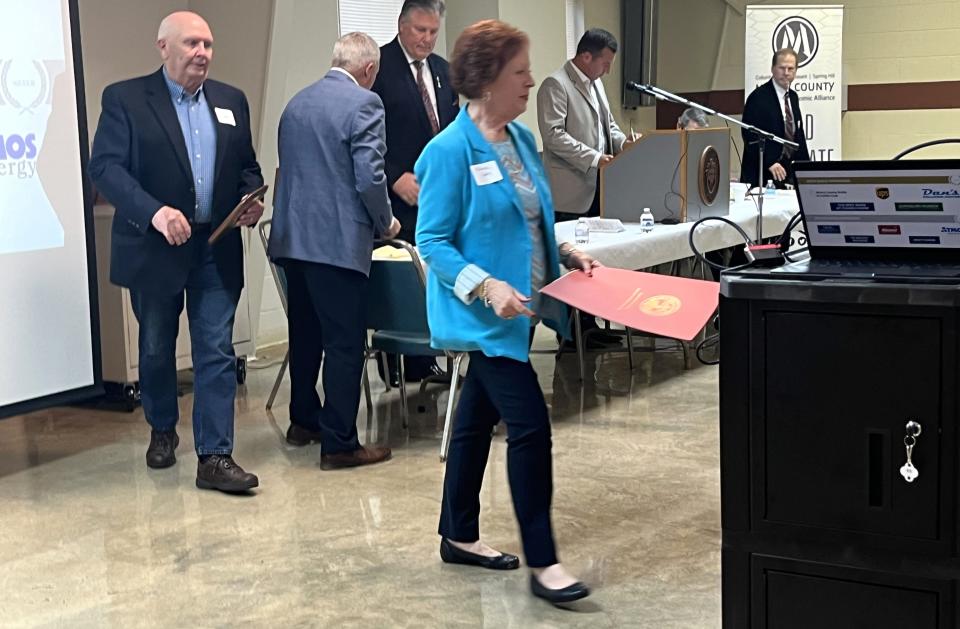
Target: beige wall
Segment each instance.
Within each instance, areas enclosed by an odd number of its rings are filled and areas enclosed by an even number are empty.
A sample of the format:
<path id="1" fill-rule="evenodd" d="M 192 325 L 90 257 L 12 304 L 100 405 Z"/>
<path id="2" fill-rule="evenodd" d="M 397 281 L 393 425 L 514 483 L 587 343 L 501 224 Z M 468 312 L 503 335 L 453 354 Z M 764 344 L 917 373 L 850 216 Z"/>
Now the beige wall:
<path id="1" fill-rule="evenodd" d="M 189 3 L 172 0 L 85 0 L 78 3 L 86 98 L 89 136 L 92 141 L 100 111 L 100 97 L 104 88 L 108 85 L 119 80 L 145 74 L 159 68 L 160 60 L 155 44 L 158 26 L 163 17 L 173 11 L 186 7 Z"/>
<path id="2" fill-rule="evenodd" d="M 531 62 L 532 72 L 538 88 L 543 79 L 562 66 L 566 59 L 565 22 L 565 0 L 543 0 L 524 2 L 513 0 L 500 0 L 500 19 L 526 32 L 531 40 Z M 532 130 L 540 145 L 535 99 L 532 94 L 527 111 L 518 119 Z"/>

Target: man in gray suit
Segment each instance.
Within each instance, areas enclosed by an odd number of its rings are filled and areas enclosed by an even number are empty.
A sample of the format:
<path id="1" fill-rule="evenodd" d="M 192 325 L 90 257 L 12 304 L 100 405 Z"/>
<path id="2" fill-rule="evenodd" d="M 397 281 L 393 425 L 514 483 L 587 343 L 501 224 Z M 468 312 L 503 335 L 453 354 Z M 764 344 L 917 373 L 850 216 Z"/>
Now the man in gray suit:
<path id="1" fill-rule="evenodd" d="M 557 222 L 599 215 L 599 167 L 607 163 L 631 141 L 623 134 L 613 117 L 600 78 L 609 71 L 618 47 L 615 37 L 606 30 L 595 28 L 585 32 L 578 44 L 576 55 L 543 81 L 537 93 L 538 124 L 543 144 L 543 163 L 550 182 Z M 583 330 L 592 333 L 585 337 L 588 348 L 599 348 L 605 343 L 620 344 L 620 337 L 596 331 L 597 325 L 593 317 L 580 313 Z M 573 346 L 567 341 L 565 350 Z"/>
<path id="2" fill-rule="evenodd" d="M 623 149 L 628 140 L 613 118 L 600 78 L 609 71 L 618 47 L 616 39 L 606 30 L 596 28 L 586 31 L 579 42 L 575 56 L 542 82 L 537 95 L 538 124 L 542 139 L 544 165 L 549 178 L 558 222 L 599 215 L 598 170 Z"/>
<path id="3" fill-rule="evenodd" d="M 282 114 L 279 127 L 279 179 L 276 190 L 268 255 L 285 269 L 288 285 L 288 315 L 291 383 L 290 426 L 286 439 L 292 445 L 321 444 L 321 468 L 327 470 L 376 463 L 391 458 L 390 448 L 360 446 L 356 428 L 363 364 L 367 283 L 375 234 L 388 239 L 396 236 L 401 226 L 391 212 L 384 169 L 385 140 L 384 109 L 380 97 L 370 91 L 379 69 L 380 50 L 372 38 L 362 33 L 349 33 L 335 43 L 331 70 L 321 79 L 295 95 Z M 325 401 L 321 404 L 316 388 L 322 359 Z"/>

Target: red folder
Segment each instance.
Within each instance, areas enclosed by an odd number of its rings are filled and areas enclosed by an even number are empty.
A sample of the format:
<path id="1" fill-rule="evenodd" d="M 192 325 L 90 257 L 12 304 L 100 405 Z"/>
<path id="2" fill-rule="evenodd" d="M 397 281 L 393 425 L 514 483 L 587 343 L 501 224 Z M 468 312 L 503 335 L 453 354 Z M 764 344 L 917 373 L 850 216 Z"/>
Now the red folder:
<path id="1" fill-rule="evenodd" d="M 543 288 L 541 292 L 580 310 L 625 326 L 663 336 L 691 341 L 704 326 L 718 306 L 719 296 L 719 283 L 605 267 L 593 269 L 593 277 L 578 271 L 567 274 Z"/>

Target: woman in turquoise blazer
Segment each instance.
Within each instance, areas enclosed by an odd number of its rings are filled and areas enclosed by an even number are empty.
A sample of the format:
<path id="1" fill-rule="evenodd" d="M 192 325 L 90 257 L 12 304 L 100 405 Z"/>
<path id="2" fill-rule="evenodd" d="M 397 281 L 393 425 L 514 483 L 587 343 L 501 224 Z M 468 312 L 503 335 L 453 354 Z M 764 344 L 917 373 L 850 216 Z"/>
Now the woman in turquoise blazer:
<path id="1" fill-rule="evenodd" d="M 557 558 L 550 517 L 552 489 L 551 430 L 545 399 L 528 357 L 533 328 L 539 320 L 565 335 L 567 315 L 564 305 L 540 294 L 538 290 L 558 276 L 560 263 L 589 273 L 596 261 L 565 243 L 557 248 L 552 201 L 531 131 L 513 119 L 525 110 L 533 82 L 530 72 L 528 36 L 500 21 L 488 20 L 469 26 L 457 39 L 451 63 L 451 86 L 470 100 L 454 121 L 428 144 L 414 168 L 421 188 L 416 236 L 420 252 L 429 267 L 426 304 L 434 348 L 470 352 L 470 362 L 460 398 L 447 463 L 439 529 L 442 560 L 494 569 L 517 569 L 520 558 L 493 550 L 479 539 L 479 495 L 494 425 L 502 420 L 507 426 L 508 476 L 533 593 L 556 604 L 587 597 L 589 589 L 566 571 Z"/>

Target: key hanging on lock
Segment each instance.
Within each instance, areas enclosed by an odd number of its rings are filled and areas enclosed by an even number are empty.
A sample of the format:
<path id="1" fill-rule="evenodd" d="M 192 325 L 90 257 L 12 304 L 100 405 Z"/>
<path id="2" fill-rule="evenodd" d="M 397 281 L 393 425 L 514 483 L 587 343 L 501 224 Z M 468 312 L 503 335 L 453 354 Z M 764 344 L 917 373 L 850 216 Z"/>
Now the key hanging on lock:
<path id="1" fill-rule="evenodd" d="M 899 470 L 906 482 L 911 483 L 915 481 L 919 476 L 919 471 L 914 465 L 912 461 L 912 456 L 913 450 L 916 444 L 916 438 L 922 433 L 922 428 L 919 423 L 911 420 L 906 423 L 906 434 L 904 441 L 907 461 Z"/>
<path id="2" fill-rule="evenodd" d="M 912 483 L 919 476 L 919 472 L 912 462 L 912 454 L 916 441 L 916 439 L 909 435 L 903 438 L 906 451 L 907 462 L 900 468 L 900 472 L 903 477 L 908 483 Z"/>

